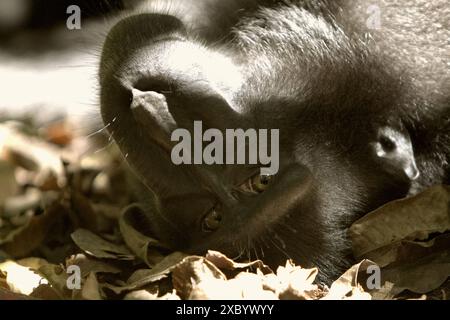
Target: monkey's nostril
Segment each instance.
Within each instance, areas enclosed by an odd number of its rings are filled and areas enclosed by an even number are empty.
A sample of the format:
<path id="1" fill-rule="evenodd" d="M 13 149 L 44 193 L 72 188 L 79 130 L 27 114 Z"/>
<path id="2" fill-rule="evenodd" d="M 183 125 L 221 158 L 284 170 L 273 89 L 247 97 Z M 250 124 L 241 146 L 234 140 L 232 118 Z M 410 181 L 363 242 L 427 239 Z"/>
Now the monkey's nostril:
<path id="1" fill-rule="evenodd" d="M 137 80 L 133 86 L 136 89 L 143 92 L 150 91 L 166 95 L 173 93 L 174 89 L 173 85 L 167 81 L 160 79 L 152 79 L 144 77 L 138 80 Z"/>
<path id="2" fill-rule="evenodd" d="M 391 152 L 395 150 L 396 149 L 396 145 L 394 141 L 388 137 L 386 136 L 381 136 L 379 141 L 382 147 L 385 151 L 386 152 Z"/>

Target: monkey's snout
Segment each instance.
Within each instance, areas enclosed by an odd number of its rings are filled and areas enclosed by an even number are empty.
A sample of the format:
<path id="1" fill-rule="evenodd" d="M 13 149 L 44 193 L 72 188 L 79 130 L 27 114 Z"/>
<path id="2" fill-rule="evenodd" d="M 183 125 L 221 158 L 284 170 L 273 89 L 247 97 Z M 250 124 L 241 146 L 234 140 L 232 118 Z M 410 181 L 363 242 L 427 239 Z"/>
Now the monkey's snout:
<path id="1" fill-rule="evenodd" d="M 177 125 L 169 111 L 167 102 L 165 96 L 156 92 L 151 91 L 143 92 L 137 89 L 132 89 L 132 101 L 130 106 L 131 111 L 136 122 L 143 127 L 144 131 L 150 134 L 150 137 L 166 149 L 170 149 L 172 146 L 170 142 L 170 134 L 176 129 Z"/>
<path id="2" fill-rule="evenodd" d="M 182 22 L 172 16 L 161 14 L 142 14 L 123 19 L 110 30 L 103 47 L 99 72 L 100 78 L 102 115 L 105 122 L 109 123 L 126 118 L 136 123 L 139 127 L 143 127 L 143 132 L 150 132 L 153 138 L 160 144 L 166 147 L 170 140 L 167 136 L 167 132 L 174 128 L 172 119 L 167 107 L 167 103 L 163 94 L 167 93 L 168 88 L 166 79 L 174 78 L 169 69 L 171 63 L 166 59 L 172 47 L 170 43 L 175 44 L 183 41 L 186 32 Z"/>

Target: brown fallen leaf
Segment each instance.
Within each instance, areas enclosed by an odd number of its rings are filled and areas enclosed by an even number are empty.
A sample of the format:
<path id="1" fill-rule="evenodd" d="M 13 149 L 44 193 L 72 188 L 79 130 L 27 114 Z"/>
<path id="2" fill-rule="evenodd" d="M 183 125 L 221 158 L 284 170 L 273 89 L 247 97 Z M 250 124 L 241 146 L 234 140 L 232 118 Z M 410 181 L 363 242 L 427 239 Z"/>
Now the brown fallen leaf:
<path id="1" fill-rule="evenodd" d="M 238 273 L 235 277 L 228 279 L 217 268 L 217 266 L 208 264 L 210 260 L 205 260 L 200 257 L 191 256 L 187 258 L 173 270 L 172 277 L 177 294 L 186 299 L 195 299 L 223 300 L 234 299 L 255 300 L 266 299 L 264 300 L 283 299 L 316 299 L 323 296 L 323 292 L 313 283 L 317 274 L 317 269 L 304 269 L 295 266 L 289 261 L 285 267 L 278 268 L 277 273 L 268 273 L 264 274 L 261 270 L 257 270 L 257 274 L 246 271 Z M 227 262 L 224 266 L 229 269 L 230 265 L 230 261 L 224 260 L 224 256 L 219 253 L 211 253 L 212 256 L 221 258 L 218 261 Z M 243 266 L 248 264 L 240 264 Z"/>
<path id="2" fill-rule="evenodd" d="M 115 244 L 107 241 L 87 230 L 83 229 L 77 229 L 71 236 L 76 245 L 85 252 L 89 255 L 98 258 L 102 258 L 122 260 L 134 260 L 135 258 L 133 254 L 124 246 Z"/>
<path id="3" fill-rule="evenodd" d="M 372 300 L 390 300 L 394 299 L 397 295 L 403 291 L 403 289 L 398 288 L 397 289 L 393 283 L 386 281 L 379 289 L 371 291 L 370 293 L 372 297 Z"/>
<path id="4" fill-rule="evenodd" d="M 72 125 L 66 121 L 57 121 L 46 126 L 41 130 L 43 135 L 46 140 L 57 145 L 62 147 L 66 146 L 70 144 L 74 138 Z"/>
<path id="5" fill-rule="evenodd" d="M 276 276 L 277 282 L 273 279 L 269 282 L 267 280 L 265 284 L 267 287 L 270 283 L 273 291 L 277 294 L 280 299 L 284 299 L 293 300 L 293 299 L 306 300 L 316 299 L 324 296 L 319 288 L 314 282 L 318 274 L 318 269 L 315 268 L 311 269 L 304 269 L 295 265 L 292 261 L 288 261 L 284 267 L 280 266 L 277 270 Z M 269 274 L 266 278 L 270 278 Z"/>
<path id="6" fill-rule="evenodd" d="M 89 145 L 74 133 L 70 138 L 64 128 L 49 128 L 43 137 L 24 134 L 13 127 L 0 125 L 0 179 L 6 186 L 4 197 L 0 185 L 0 200 L 7 201 L 6 210 L 0 210 L 0 243 L 18 246 L 19 250 L 7 250 L 12 254 L 33 248 L 33 254 L 47 259 L 30 258 L 14 261 L 14 257 L 2 251 L 4 246 L 0 245 L 0 264 L 11 261 L 27 273 L 43 279 L 42 283 L 31 281 L 31 289 L 25 287 L 30 297 L 41 299 L 94 299 L 119 298 L 143 300 L 167 299 L 322 299 L 387 299 L 419 297 L 415 292 L 424 292 L 442 284 L 448 276 L 448 253 L 450 234 L 441 233 L 448 228 L 448 187 L 436 187 L 418 196 L 389 204 L 357 222 L 350 232 L 360 258 L 369 258 L 381 266 L 381 288 L 367 289 L 368 267 L 375 265 L 365 261 L 353 267 L 329 289 L 313 283 L 318 269 L 304 269 L 290 262 L 273 272 L 261 260 L 238 264 L 219 252 L 211 251 L 204 257 L 190 256 L 180 253 L 171 253 L 156 240 L 147 235 L 139 208 L 134 205 L 122 210 L 132 202 L 117 149 L 113 146 L 94 154 L 78 156 Z M 46 232 L 46 225 L 34 235 L 24 236 L 34 218 L 48 215 L 39 213 L 41 208 L 50 208 L 55 202 L 61 204 L 60 213 L 50 220 L 51 230 Z M 0 271 L 0 299 L 28 297 L 9 291 L 14 272 Z M 81 225 L 84 230 L 74 237 L 85 254 L 73 254 L 79 252 L 68 235 Z M 79 266 L 80 288 L 69 289 L 76 282 L 72 271 Z M 436 291 L 438 299 L 448 296 L 448 291 Z M 39 192 L 34 200 L 27 194 L 30 190 Z M 64 170 L 60 171 L 61 158 L 65 159 Z M 7 130 L 7 136 L 1 134 L 1 130 Z M 54 142 L 62 146 L 55 149 Z"/>
<path id="7" fill-rule="evenodd" d="M 192 283 L 192 289 L 189 295 L 186 299 L 191 300 L 274 300 L 278 299 L 277 294 L 264 288 L 264 275 L 260 274 L 259 275 L 247 272 L 241 272 L 234 278 L 229 280 L 221 279 L 208 279 Z"/>
<path id="8" fill-rule="evenodd" d="M 81 271 L 81 277 L 84 278 L 88 277 L 89 274 L 94 273 L 92 274 L 103 273 L 109 273 L 116 274 L 121 272 L 121 270 L 109 263 L 94 258 L 88 257 L 82 254 L 77 254 L 67 259 L 66 263 L 66 267 L 73 265 L 78 266 Z"/>
<path id="9" fill-rule="evenodd" d="M 126 284 L 118 285 L 104 284 L 104 287 L 109 289 L 118 294 L 122 294 L 123 292 L 134 291 L 142 288 L 152 283 L 159 281 L 168 277 L 168 276 L 187 255 L 179 252 L 174 252 L 176 253 L 171 254 L 162 260 L 159 264 L 155 265 L 152 269 L 144 269 L 138 270 L 131 275 Z"/>
<path id="10" fill-rule="evenodd" d="M 23 266 L 13 261 L 9 260 L 0 264 L 0 272 L 5 275 L 5 279 L 9 289 L 12 292 L 26 295 L 30 295 L 34 290 L 42 284 L 46 284 L 48 283 L 45 278 L 44 278 L 34 270 L 28 267 Z"/>
<path id="11" fill-rule="evenodd" d="M 50 285 L 47 279 L 41 282 L 33 291 L 30 296 L 38 299 L 53 300 L 58 300 L 62 298 L 58 295 L 57 291 Z M 25 258 L 16 262 L 19 264 L 30 269 L 31 270 L 36 273 L 39 274 L 38 270 L 42 267 L 49 265 L 49 264 L 45 259 L 39 258 Z M 44 278 L 46 278 L 41 274 L 39 275 Z"/>
<path id="12" fill-rule="evenodd" d="M 162 296 L 159 296 L 158 293 L 152 293 L 148 291 L 144 290 L 137 290 L 139 291 L 134 291 L 127 294 L 124 298 L 124 300 L 180 300 L 180 297 L 173 291 L 172 293 L 168 293 Z"/>
<path id="13" fill-rule="evenodd" d="M 0 158 L 0 179 L 1 183 L 0 184 L 0 206 L 3 206 L 4 202 L 8 199 L 17 194 L 19 190 L 19 186 L 15 177 L 15 167 L 10 163 L 6 161 L 1 160 L 1 155 Z"/>
<path id="14" fill-rule="evenodd" d="M 68 278 L 69 274 L 66 271 L 62 265 L 47 264 L 41 266 L 37 271 L 40 275 L 48 281 L 48 283 L 55 292 L 60 299 L 71 299 L 74 294 L 74 290 L 67 288 Z"/>
<path id="15" fill-rule="evenodd" d="M 0 301 L 5 301 L 12 300 L 10 301 L 24 300 L 35 300 L 33 297 L 22 294 L 20 294 L 12 292 L 11 291 L 4 288 L 0 287 Z"/>
<path id="16" fill-rule="evenodd" d="M 358 278 L 361 272 L 364 272 L 370 266 L 375 265 L 372 261 L 365 260 L 355 265 L 346 272 L 337 280 L 333 283 L 325 297 L 321 298 L 324 300 L 342 300 L 346 299 L 363 300 L 371 300 L 371 295 L 365 291 L 358 281 Z"/>
<path id="17" fill-rule="evenodd" d="M 41 266 L 49 264 L 48 263 L 45 259 L 33 257 L 29 257 L 27 258 L 21 259 L 17 261 L 17 263 L 25 267 L 27 267 L 33 270 L 38 270 Z"/>
<path id="18" fill-rule="evenodd" d="M 194 256 L 184 258 L 172 271 L 172 280 L 174 288 L 180 297 L 187 299 L 195 294 L 195 292 L 193 292 L 199 283 L 217 280 L 225 280 L 227 279 L 222 271 L 204 257 Z"/>
<path id="19" fill-rule="evenodd" d="M 106 233 L 112 231 L 114 226 L 113 225 L 114 221 L 101 214 L 100 212 L 96 211 L 94 206 L 88 198 L 77 191 L 73 191 L 72 194 L 71 204 L 71 208 L 76 216 L 79 218 L 80 227 L 87 229 L 95 233 Z"/>
<path id="20" fill-rule="evenodd" d="M 66 208 L 58 203 L 54 203 L 53 205 L 46 209 L 44 213 L 38 216 L 32 217 L 26 225 L 14 231 L 5 239 L 0 239 L 0 248 L 11 256 L 18 258 L 25 257 L 42 244 L 53 227 L 58 221 L 58 219 L 64 216 L 66 211 Z"/>
<path id="21" fill-rule="evenodd" d="M 381 267 L 387 266 L 393 263 L 400 264 L 402 263 L 407 264 L 413 262 L 429 255 L 435 254 L 435 253 L 447 250 L 450 248 L 450 234 L 444 234 L 436 237 L 431 240 L 423 242 L 419 241 L 413 241 L 403 240 L 367 253 L 363 256 L 366 258 L 376 263 Z"/>
<path id="22" fill-rule="evenodd" d="M 440 287 L 450 276 L 450 250 L 446 250 L 418 259 L 409 263 L 403 263 L 393 264 L 383 269 L 381 274 L 383 281 L 388 281 L 394 284 L 398 291 L 408 290 L 417 293 L 422 294 L 430 292 Z"/>
<path id="23" fill-rule="evenodd" d="M 392 283 L 392 288 L 388 295 L 393 297 L 406 290 L 418 293 L 426 293 L 434 290 L 443 284 L 450 275 L 447 253 L 450 252 L 450 234 L 443 233 L 450 230 L 450 213 L 449 209 L 450 197 L 450 187 L 444 186 L 436 186 L 425 191 L 417 196 L 392 202 L 369 214 L 358 221 L 350 228 L 349 234 L 352 240 L 354 252 L 360 258 L 366 258 L 375 262 L 383 268 L 381 274 L 384 282 Z M 431 235 L 435 236 L 431 240 L 419 241 L 427 238 Z M 379 292 L 373 294 L 383 295 Z"/>
<path id="24" fill-rule="evenodd" d="M 85 280 L 82 287 L 80 294 L 80 298 L 84 300 L 102 300 L 102 297 L 98 281 L 97 280 L 95 273 L 90 273 Z"/>
<path id="25" fill-rule="evenodd" d="M 450 187 L 446 186 L 435 186 L 414 197 L 391 202 L 368 214 L 353 224 L 349 230 L 349 236 L 352 242 L 354 254 L 357 258 L 363 257 L 367 253 L 402 240 L 422 240 L 427 239 L 430 234 L 437 233 L 443 233 L 450 230 L 450 212 L 449 208 L 450 198 Z"/>
<path id="26" fill-rule="evenodd" d="M 0 152 L 3 160 L 6 160 L 15 165 L 20 166 L 27 170 L 36 172 L 40 175 L 48 175 L 51 171 L 57 178 L 59 187 L 65 185 L 65 178 L 63 165 L 61 159 L 61 153 L 57 147 L 38 138 L 26 135 L 19 130 L 14 124 L 8 123 L 4 124 L 0 124 L 0 137 L 3 137 L 0 141 Z"/>
<path id="27" fill-rule="evenodd" d="M 238 269 L 246 269 L 253 268 L 261 270 L 264 273 L 274 273 L 267 265 L 265 265 L 262 261 L 258 260 L 246 263 L 238 263 L 229 258 L 220 252 L 209 250 L 206 255 L 206 259 L 211 262 L 217 267 L 222 270 L 230 270 L 232 271 Z"/>
<path id="28" fill-rule="evenodd" d="M 48 284 L 41 284 L 28 296 L 34 298 L 41 300 L 61 300 L 61 298 L 55 290 Z"/>
<path id="29" fill-rule="evenodd" d="M 26 190 L 23 194 L 8 198 L 4 202 L 3 208 L 3 212 L 2 216 L 6 218 L 13 218 L 18 216 L 28 210 L 36 209 L 41 204 L 42 194 L 39 190 L 32 188 Z"/>
<path id="30" fill-rule="evenodd" d="M 168 252 L 169 250 L 163 246 L 160 242 L 145 235 L 138 229 L 139 223 L 141 221 L 145 221 L 142 216 L 142 211 L 138 205 L 132 205 L 126 208 L 125 208 L 119 220 L 119 224 L 120 230 L 126 244 L 136 256 L 140 258 L 150 267 L 152 267 L 164 259 L 163 252 Z"/>

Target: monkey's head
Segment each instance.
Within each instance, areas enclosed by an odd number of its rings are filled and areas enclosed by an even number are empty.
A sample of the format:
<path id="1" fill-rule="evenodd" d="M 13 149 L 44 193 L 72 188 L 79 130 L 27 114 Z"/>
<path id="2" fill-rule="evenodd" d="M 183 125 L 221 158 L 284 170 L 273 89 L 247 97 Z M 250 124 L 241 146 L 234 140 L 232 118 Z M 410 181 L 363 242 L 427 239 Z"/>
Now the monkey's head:
<path id="1" fill-rule="evenodd" d="M 306 15 L 305 34 L 294 33 L 291 40 L 271 34 L 269 24 L 262 27 L 251 25 L 241 27 L 240 44 L 217 50 L 203 47 L 191 40 L 182 23 L 174 17 L 154 14 L 143 14 L 124 19 L 111 30 L 104 45 L 100 71 L 102 116 L 112 135 L 141 184 L 138 196 L 142 199 L 153 234 L 170 248 L 199 254 L 209 249 L 219 250 L 233 257 L 260 258 L 272 265 L 284 264 L 288 257 L 303 265 L 317 265 L 329 276 L 347 264 L 348 245 L 345 235 L 346 229 L 355 218 L 390 200 L 404 196 L 418 174 L 412 144 L 407 130 L 390 110 L 394 104 L 401 104 L 397 84 L 362 51 L 358 50 L 342 32 Z M 197 147 L 206 152 L 208 145 L 221 137 L 226 140 L 226 129 L 279 130 L 279 141 L 268 140 L 269 150 L 278 154 L 279 165 L 275 174 L 261 176 L 262 163 L 226 164 L 227 150 L 210 152 L 224 163 L 206 164 L 203 158 L 197 165 L 193 150 L 190 164 L 176 164 L 171 156 L 176 143 L 170 140 L 175 129 L 182 129 L 191 136 L 194 150 L 195 121 L 201 121 L 204 131 L 214 129 Z M 247 140 L 246 147 L 255 147 Z"/>

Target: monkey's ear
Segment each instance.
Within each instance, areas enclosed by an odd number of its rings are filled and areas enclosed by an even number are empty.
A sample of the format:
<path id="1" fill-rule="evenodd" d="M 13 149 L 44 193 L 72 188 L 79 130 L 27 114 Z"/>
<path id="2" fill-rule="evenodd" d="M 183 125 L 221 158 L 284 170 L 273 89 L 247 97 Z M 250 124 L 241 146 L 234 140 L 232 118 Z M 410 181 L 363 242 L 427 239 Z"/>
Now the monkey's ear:
<path id="1" fill-rule="evenodd" d="M 388 171 L 395 173 L 402 173 L 410 180 L 415 180 L 421 175 L 416 164 L 412 143 L 408 133 L 389 127 L 383 127 L 378 130 L 377 141 L 372 144 L 373 150 L 377 158 Z"/>

